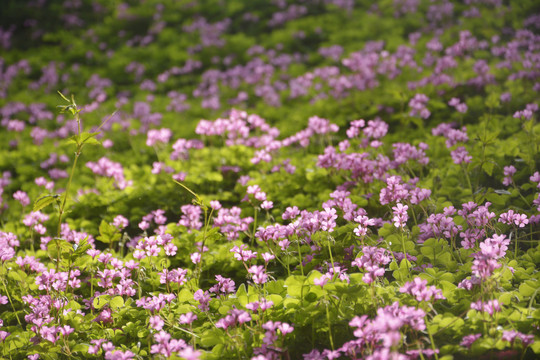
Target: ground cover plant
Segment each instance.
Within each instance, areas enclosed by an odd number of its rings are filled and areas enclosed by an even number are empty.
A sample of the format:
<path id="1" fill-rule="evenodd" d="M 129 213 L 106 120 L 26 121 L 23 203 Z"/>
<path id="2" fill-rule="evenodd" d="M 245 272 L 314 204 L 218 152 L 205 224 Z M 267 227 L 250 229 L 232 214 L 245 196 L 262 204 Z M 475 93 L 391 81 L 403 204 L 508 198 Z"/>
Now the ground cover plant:
<path id="1" fill-rule="evenodd" d="M 6 0 L 0 18 L 0 353 L 8 359 L 448 359 L 537 358 L 540 353 L 540 242 L 540 131 L 538 106 L 540 87 L 540 5 L 537 1 L 467 0 L 400 0 L 368 1 L 338 0 L 226 0 L 174 1 Z"/>

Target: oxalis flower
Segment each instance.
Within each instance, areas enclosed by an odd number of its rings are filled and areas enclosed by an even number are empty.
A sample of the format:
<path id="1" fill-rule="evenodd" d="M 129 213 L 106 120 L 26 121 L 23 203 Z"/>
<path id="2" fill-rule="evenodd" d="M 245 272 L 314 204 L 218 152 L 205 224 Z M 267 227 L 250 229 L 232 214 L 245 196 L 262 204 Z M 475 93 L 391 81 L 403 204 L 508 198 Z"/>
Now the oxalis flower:
<path id="1" fill-rule="evenodd" d="M 417 277 L 410 282 L 405 283 L 399 290 L 402 293 L 407 293 L 414 296 L 417 301 L 428 301 L 440 299 L 444 299 L 446 298 L 442 295 L 442 291 L 434 286 L 426 286 L 428 281 Z"/>
<path id="2" fill-rule="evenodd" d="M 407 215 L 408 206 L 406 205 L 402 205 L 401 203 L 397 203 L 397 205 L 393 207 L 392 207 L 394 215 L 393 219 L 394 225 L 394 226 L 398 228 L 404 228 L 408 219 L 408 213 Z"/>
<path id="3" fill-rule="evenodd" d="M 389 264 L 391 260 L 390 253 L 385 249 L 378 248 L 376 247 L 364 246 L 362 249 L 363 255 L 352 262 L 350 265 L 357 266 L 366 270 L 366 274 L 363 277 L 363 281 L 368 284 L 372 283 L 376 278 L 384 275 L 385 269 L 379 266 Z"/>

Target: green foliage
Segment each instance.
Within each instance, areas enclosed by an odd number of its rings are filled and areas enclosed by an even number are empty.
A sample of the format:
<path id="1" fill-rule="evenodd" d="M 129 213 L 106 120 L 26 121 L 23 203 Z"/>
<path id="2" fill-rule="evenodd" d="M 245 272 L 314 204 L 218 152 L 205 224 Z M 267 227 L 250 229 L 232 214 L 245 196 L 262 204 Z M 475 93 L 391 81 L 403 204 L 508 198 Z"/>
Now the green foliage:
<path id="1" fill-rule="evenodd" d="M 179 352 L 155 354 L 159 322 L 172 339 L 182 340 L 206 359 L 249 359 L 265 348 L 279 358 L 297 359 L 313 350 L 335 350 L 355 338 L 354 317 L 387 324 L 377 316 L 393 305 L 418 311 L 426 327 L 403 324 L 397 329 L 399 341 L 387 348 L 400 353 L 438 348 L 438 359 L 498 357 L 535 358 L 540 354 L 540 339 L 534 331 L 540 326 L 540 259 L 537 182 L 530 179 L 540 168 L 540 126 L 536 112 L 529 118 L 513 114 L 538 101 L 537 74 L 526 72 L 537 66 L 535 46 L 524 46 L 538 31 L 523 21 L 540 10 L 538 1 L 509 1 L 498 7 L 480 2 L 470 5 L 454 0 L 452 14 L 435 21 L 426 15 L 436 3 L 422 0 L 416 13 L 401 11 L 396 1 L 356 1 L 348 11 L 331 1 L 284 2 L 260 0 L 148 1 L 48 1 L 43 8 L 7 0 L 0 15 L 3 52 L 0 64 L 0 106 L 3 118 L 0 134 L 0 318 L 3 322 L 0 357 L 19 359 L 38 353 L 43 359 L 104 358 L 106 350 L 94 344 L 99 338 L 138 359 L 183 358 Z M 196 135 L 199 119 L 229 119 L 230 106 L 265 119 L 264 128 L 248 123 L 249 137 L 230 133 L 220 136 Z M 432 195 L 424 200 L 402 199 L 410 219 L 399 228 L 394 217 L 396 201 L 382 202 L 381 195 L 389 176 L 398 176 L 408 191 L 428 188 Z M 504 235 L 508 242 L 491 257 L 495 264 L 489 276 L 478 278 L 476 267 L 485 239 Z M 388 134 L 379 138 L 347 134 L 353 120 L 378 118 L 388 124 Z M 302 137 L 311 116 L 319 116 L 340 127 L 337 132 L 320 133 L 313 128 L 307 142 L 283 141 Z M 441 123 L 452 123 L 469 137 L 451 146 L 430 131 Z M 441 299 L 421 299 L 405 289 L 412 280 L 440 293 Z M 429 118 L 412 115 L 410 101 L 418 92 L 428 97 Z M 460 212 L 472 201 L 493 216 L 486 221 Z M 148 129 L 169 128 L 172 138 L 149 145 Z M 399 158 L 398 144 L 410 145 L 404 157 L 422 148 L 429 162 Z M 497 49 L 514 41 L 521 62 L 496 55 Z M 367 357 L 384 344 L 386 329 L 356 356 Z M 177 139 L 200 140 L 202 145 L 172 155 Z M 477 47 L 447 50 L 469 31 Z M 295 6 L 305 6 L 305 12 L 282 23 L 270 24 Z M 497 221 L 510 210 L 531 220 L 529 224 Z M 457 165 L 450 154 L 462 145 L 473 159 Z M 531 343 L 504 340 L 507 330 L 532 335 Z M 314 83 L 298 96 L 290 85 L 305 76 Z M 454 51 L 451 67 L 434 73 L 436 62 Z M 374 222 L 359 236 L 357 216 L 365 213 Z M 338 44 L 344 52 L 334 60 L 319 50 Z M 451 77 L 452 83 L 418 85 L 434 75 Z M 474 85 L 483 60 L 488 68 L 485 84 Z M 447 104 L 454 96 L 469 107 L 463 114 Z M 182 110 L 173 109 L 174 92 L 186 95 Z M 284 211 L 293 205 L 306 212 L 285 220 Z M 257 184 L 272 207 L 247 191 Z M 492 313 L 477 308 L 492 300 L 501 306 Z M 294 326 L 292 333 L 268 328 L 279 323 Z M 435 34 L 445 50 L 427 49 Z M 503 183 L 509 164 L 517 168 L 508 184 Z M 18 190 L 27 193 L 31 206 L 13 196 Z M 219 290 L 220 277 L 229 279 L 235 286 Z M 252 160 L 268 146 L 269 161 Z M 222 325 L 241 312 L 250 319 Z M 385 261 L 365 260 L 374 248 Z M 237 260 L 242 250 L 256 253 L 253 259 Z M 279 136 L 267 137 L 265 127 L 279 129 Z M 20 131 L 10 130 L 14 119 L 25 125 Z M 336 210 L 335 227 L 326 217 L 331 209 Z M 468 245 L 464 239 L 474 232 L 482 234 Z M 178 321 L 189 313 L 197 316 L 191 323 Z M 464 338 L 476 334 L 480 336 L 467 346 Z M 323 158 L 328 149 L 335 150 L 332 160 Z M 204 104 L 215 94 L 218 106 Z M 265 282 L 254 275 L 262 266 Z M 481 16 L 464 16 L 475 7 Z M 371 278 L 374 264 L 383 272 Z M 56 107 L 58 86 L 63 104 Z M 354 70 L 344 59 L 359 62 Z M 313 75 L 337 70 L 338 75 Z M 243 91 L 245 100 L 234 100 Z"/>

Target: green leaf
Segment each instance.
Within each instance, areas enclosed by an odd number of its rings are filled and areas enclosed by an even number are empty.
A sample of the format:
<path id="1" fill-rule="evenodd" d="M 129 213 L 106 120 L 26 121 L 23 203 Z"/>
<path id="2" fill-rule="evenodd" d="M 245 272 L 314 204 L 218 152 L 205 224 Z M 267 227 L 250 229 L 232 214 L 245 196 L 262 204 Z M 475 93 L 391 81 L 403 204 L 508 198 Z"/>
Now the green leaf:
<path id="1" fill-rule="evenodd" d="M 99 134 L 99 132 L 87 133 L 89 132 L 84 132 L 80 134 L 79 138 L 80 144 L 100 145 L 102 144 L 94 137 Z"/>
<path id="2" fill-rule="evenodd" d="M 95 298 L 94 299 L 92 304 L 95 309 L 100 309 L 107 304 L 108 304 L 110 297 L 110 295 L 101 295 Z"/>
<path id="3" fill-rule="evenodd" d="M 147 329 L 140 329 L 137 333 L 137 337 L 140 338 L 144 338 L 148 336 L 149 332 L 149 330 Z"/>
<path id="4" fill-rule="evenodd" d="M 77 344 L 70 350 L 73 352 L 79 352 L 86 353 L 88 350 L 89 344 Z"/>
<path id="5" fill-rule="evenodd" d="M 318 299 L 318 295 L 316 293 L 312 292 L 310 292 L 304 297 L 306 301 L 310 302 L 314 302 Z"/>
<path id="6" fill-rule="evenodd" d="M 424 246 L 420 248 L 420 252 L 425 256 L 431 259 L 435 258 L 434 257 L 435 250 L 431 247 L 428 247 Z"/>
<path id="7" fill-rule="evenodd" d="M 75 135 L 66 140 L 65 143 L 67 145 L 74 144 L 78 146 L 80 143 L 79 135 Z"/>
<path id="8" fill-rule="evenodd" d="M 267 299 L 272 301 L 274 304 L 274 306 L 280 305 L 283 300 L 283 298 L 279 295 L 275 294 L 271 294 L 265 297 L 267 298 Z"/>
<path id="9" fill-rule="evenodd" d="M 500 95 L 499 95 L 495 93 L 490 93 L 492 94 L 489 94 L 485 102 L 485 105 L 489 108 L 496 108 L 500 107 Z"/>
<path id="10" fill-rule="evenodd" d="M 534 353 L 539 354 L 540 354 L 540 341 L 535 341 L 534 343 L 530 345 L 530 346 Z"/>
<path id="11" fill-rule="evenodd" d="M 16 281 L 17 282 L 22 282 L 23 280 L 21 276 L 22 275 L 15 271 L 9 271 L 8 274 L 8 278 L 9 278 Z"/>
<path id="12" fill-rule="evenodd" d="M 308 279 L 307 277 L 308 283 L 313 284 L 315 279 L 319 279 L 323 276 L 320 272 L 316 270 L 312 270 L 308 275 Z"/>
<path id="13" fill-rule="evenodd" d="M 57 92 L 66 102 L 71 103 L 71 101 L 66 98 L 60 91 L 57 91 Z"/>
<path id="14" fill-rule="evenodd" d="M 531 281 L 529 281 L 522 283 L 519 287 L 519 291 L 523 296 L 528 297 L 532 296 L 535 292 L 538 287 L 538 285 Z"/>
<path id="15" fill-rule="evenodd" d="M 482 168 L 487 175 L 492 176 L 494 167 L 494 164 L 491 162 L 485 162 L 482 164 Z"/>
<path id="16" fill-rule="evenodd" d="M 109 243 L 114 242 L 120 240 L 121 236 L 121 235 L 117 228 L 114 226 L 108 223 L 104 220 L 102 220 L 99 227 L 100 236 L 97 237 L 97 239 L 104 243 Z"/>
<path id="17" fill-rule="evenodd" d="M 88 242 L 88 237 L 87 237 L 80 241 L 79 240 L 79 244 L 74 244 L 73 247 L 74 251 L 73 253 L 73 257 L 79 257 L 84 255 L 91 247 L 91 246 Z"/>
<path id="18" fill-rule="evenodd" d="M 394 226 L 393 228 L 392 224 L 384 224 L 378 231 L 378 235 L 382 237 L 385 237 L 389 235 L 394 232 Z"/>
<path id="19" fill-rule="evenodd" d="M 79 310 L 81 308 L 81 304 L 80 304 L 76 301 L 72 300 L 68 303 L 67 308 L 71 308 L 73 310 Z"/>
<path id="20" fill-rule="evenodd" d="M 218 344 L 224 343 L 224 338 L 220 330 L 216 329 L 211 329 L 213 330 L 208 330 L 203 333 L 201 337 L 201 344 L 206 347 L 210 347 L 214 346 Z"/>
<path id="21" fill-rule="evenodd" d="M 444 281 L 451 283 L 453 283 L 455 279 L 455 277 L 452 273 L 448 272 L 442 272 L 438 277 L 439 280 Z"/>
<path id="22" fill-rule="evenodd" d="M 124 306 L 124 301 L 122 297 L 121 296 L 117 296 L 113 298 L 112 298 L 109 303 L 111 308 L 120 308 Z"/>
<path id="23" fill-rule="evenodd" d="M 60 196 L 59 194 L 55 194 L 53 195 L 46 195 L 38 199 L 34 204 L 33 210 L 34 212 L 39 211 L 42 209 L 55 202 Z"/>
<path id="24" fill-rule="evenodd" d="M 193 299 L 193 295 L 189 289 L 185 288 L 183 288 L 180 292 L 178 298 L 178 303 L 183 303 Z"/>
<path id="25" fill-rule="evenodd" d="M 499 300 L 502 304 L 507 305 L 511 304 L 512 294 L 511 292 L 506 292 L 499 296 Z"/>
<path id="26" fill-rule="evenodd" d="M 439 357 L 439 360 L 452 360 L 454 359 L 453 355 L 446 355 L 442 357 Z"/>
<path id="27" fill-rule="evenodd" d="M 286 308 L 290 308 L 295 309 L 299 307 L 300 301 L 300 300 L 293 298 L 285 298 L 283 302 L 284 307 Z"/>
<path id="28" fill-rule="evenodd" d="M 285 282 L 285 286 L 287 289 L 287 294 L 292 297 L 298 298 L 301 296 L 302 292 L 303 285 L 306 278 L 305 276 L 296 275 L 292 275 L 287 278 Z"/>

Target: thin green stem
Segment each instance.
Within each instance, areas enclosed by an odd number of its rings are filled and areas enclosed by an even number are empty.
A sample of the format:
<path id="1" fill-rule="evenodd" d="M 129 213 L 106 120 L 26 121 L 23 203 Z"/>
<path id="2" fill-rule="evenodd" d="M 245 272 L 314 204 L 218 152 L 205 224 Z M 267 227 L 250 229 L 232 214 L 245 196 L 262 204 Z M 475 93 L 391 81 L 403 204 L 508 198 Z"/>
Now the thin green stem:
<path id="1" fill-rule="evenodd" d="M 254 217 L 253 228 L 251 240 L 251 244 L 253 247 L 257 225 L 257 218 L 258 212 L 256 207 L 254 207 Z"/>
<path id="2" fill-rule="evenodd" d="M 515 184 L 512 179 L 512 181 L 514 186 L 514 188 L 518 193 L 518 194 L 523 201 L 530 210 L 531 207 L 529 203 L 521 193 L 519 189 L 516 184 Z"/>
<path id="3" fill-rule="evenodd" d="M 334 351 L 334 344 L 331 327 L 330 316 L 328 306 L 328 302 L 326 302 L 326 314 L 328 329 L 329 339 L 332 351 L 333 349 Z"/>
<path id="4" fill-rule="evenodd" d="M 302 260 L 302 256 L 300 244 L 300 241 L 297 237 L 297 241 L 298 253 L 299 259 L 301 271 L 301 275 L 304 276 L 304 272 Z"/>
<path id="5" fill-rule="evenodd" d="M 62 217 L 64 212 L 68 197 L 70 188 L 72 181 L 77 162 L 82 150 L 82 147 L 78 147 L 78 148 L 75 154 L 75 157 L 70 175 L 67 186 L 65 191 L 64 196 L 59 212 L 59 219 L 57 229 L 57 237 L 59 238 L 61 233 L 61 229 Z"/>
<path id="6" fill-rule="evenodd" d="M 328 242 L 327 241 L 328 246 L 329 254 L 331 262 L 333 273 L 335 276 L 335 271 L 334 262 L 331 249 L 330 242 L 330 237 L 327 238 Z"/>
<path id="7" fill-rule="evenodd" d="M 203 239 L 200 250 L 200 257 L 198 273 L 198 283 L 200 288 L 200 280 L 202 273 L 202 264 L 204 249 L 207 238 L 207 232 L 210 221 L 211 218 L 213 213 L 213 208 L 211 211 L 209 217 L 208 215 L 207 208 L 205 207 L 203 208 L 205 215 L 205 223 L 203 231 Z"/>
<path id="8" fill-rule="evenodd" d="M 469 187 L 471 191 L 471 195 L 474 202 L 475 201 L 474 190 L 474 189 L 471 182 L 468 172 L 466 169 L 464 164 L 462 162 L 462 169 L 464 173 L 466 179 Z"/>
<path id="9" fill-rule="evenodd" d="M 17 319 L 19 325 L 22 326 L 21 322 L 15 309 L 9 292 L 5 282 L 3 274 L 2 275 L 1 279 L 7 296 L 13 311 Z M 2 263 L 2 268 L 4 274 L 4 263 Z"/>
<path id="10" fill-rule="evenodd" d="M 517 259 L 518 247 L 518 241 L 517 230 L 515 226 L 514 227 L 514 231 L 515 237 L 514 242 L 515 246 L 514 253 L 514 258 Z"/>
<path id="11" fill-rule="evenodd" d="M 434 342 L 433 337 L 430 330 L 429 331 L 429 326 L 426 326 L 426 330 L 428 334 L 430 341 L 431 347 L 434 353 L 434 354 L 436 360 L 440 359 L 438 357 L 437 349 Z M 425 322 L 426 324 L 428 323 L 427 319 L 427 315 L 425 318 Z"/>
<path id="12" fill-rule="evenodd" d="M 400 236 L 402 247 L 403 252 L 404 256 L 404 259 L 407 259 L 407 254 L 405 244 L 405 240 L 403 234 L 403 229 L 401 226 L 400 231 Z"/>

